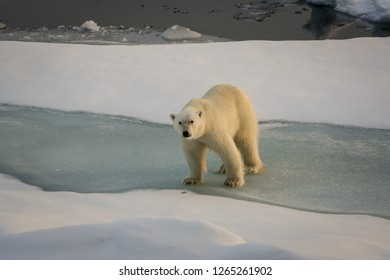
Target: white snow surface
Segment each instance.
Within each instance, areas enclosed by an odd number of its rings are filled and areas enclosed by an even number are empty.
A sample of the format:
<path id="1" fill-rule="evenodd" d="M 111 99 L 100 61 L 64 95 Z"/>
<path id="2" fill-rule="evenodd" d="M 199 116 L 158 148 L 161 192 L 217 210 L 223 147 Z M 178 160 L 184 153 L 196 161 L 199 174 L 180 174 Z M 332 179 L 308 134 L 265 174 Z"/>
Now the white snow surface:
<path id="1" fill-rule="evenodd" d="M 314 4 L 327 5 L 335 8 L 335 10 L 349 14 L 353 16 L 361 18 L 367 20 L 381 22 L 390 21 L 390 0 L 307 0 L 307 2 Z"/>
<path id="2" fill-rule="evenodd" d="M 0 259 L 388 259 L 390 255 L 390 221 L 379 218 L 357 215 L 332 215 L 304 212 L 250 202 L 218 197 L 199 195 L 178 190 L 148 191 L 135 191 L 119 194 L 82 194 L 67 192 L 43 192 L 35 188 L 5 177 L 0 177 L 0 248 Z"/>
<path id="3" fill-rule="evenodd" d="M 289 42 L 253 41 L 203 44 L 115 46 L 98 46 L 11 42 L 0 42 L 0 60 L 3 70 L 0 76 L 0 101 L 4 102 L 69 110 L 83 110 L 111 114 L 132 116 L 160 123 L 171 123 L 168 114 L 178 112 L 190 98 L 200 97 L 212 86 L 219 83 L 228 83 L 241 87 L 251 99 L 260 120 L 282 119 L 294 121 L 320 122 L 378 128 L 390 128 L 390 113 L 388 106 L 390 99 L 388 77 L 390 69 L 390 38 L 363 38 L 340 41 L 297 41 Z"/>
<path id="4" fill-rule="evenodd" d="M 169 123 L 169 113 L 179 111 L 188 99 L 202 95 L 212 85 L 223 82 L 241 86 L 251 98 L 260 119 L 283 119 L 299 121 L 324 122 L 390 129 L 389 95 L 390 51 L 390 38 L 373 38 L 338 41 L 300 42 L 264 42 L 258 41 L 203 44 L 139 46 L 95 46 L 10 42 L 0 42 L 0 62 L 3 70 L 0 76 L 0 102 L 4 102 L 71 110 L 83 110 L 112 114 L 126 115 L 163 123 Z M 0 176 L 0 259 L 292 259 L 390 259 L 390 220 L 362 215 L 337 215 L 313 213 L 227 198 L 206 196 L 180 190 L 138 191 L 116 194 L 82 194 L 67 192 L 45 192 L 4 176 Z"/>

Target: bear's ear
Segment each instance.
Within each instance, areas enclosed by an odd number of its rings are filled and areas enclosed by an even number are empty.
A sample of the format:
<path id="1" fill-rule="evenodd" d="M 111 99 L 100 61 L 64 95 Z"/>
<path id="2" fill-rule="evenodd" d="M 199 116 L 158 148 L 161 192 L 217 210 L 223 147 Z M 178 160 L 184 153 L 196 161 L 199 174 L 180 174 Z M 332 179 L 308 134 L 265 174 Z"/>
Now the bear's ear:
<path id="1" fill-rule="evenodd" d="M 176 115 L 174 114 L 170 114 L 170 117 L 172 121 L 174 121 L 176 117 Z"/>
<path id="2" fill-rule="evenodd" d="M 203 112 L 201 111 L 198 112 L 199 117 L 201 117 Z"/>

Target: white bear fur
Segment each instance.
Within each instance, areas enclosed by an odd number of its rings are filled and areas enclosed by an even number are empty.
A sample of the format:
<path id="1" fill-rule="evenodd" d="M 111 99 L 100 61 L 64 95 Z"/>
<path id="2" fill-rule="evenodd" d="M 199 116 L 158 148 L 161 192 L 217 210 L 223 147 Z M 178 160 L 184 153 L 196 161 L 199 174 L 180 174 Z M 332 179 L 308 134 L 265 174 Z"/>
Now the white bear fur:
<path id="1" fill-rule="evenodd" d="M 198 185 L 204 182 L 203 172 L 206 172 L 206 147 L 217 153 L 221 157 L 223 164 L 216 172 L 221 173 L 226 173 L 227 177 L 225 185 L 232 187 L 241 187 L 245 184 L 244 177 L 244 173 L 249 173 L 256 174 L 262 172 L 263 168 L 263 164 L 259 157 L 258 146 L 258 141 L 259 129 L 255 112 L 248 97 L 238 88 L 230 85 L 223 84 L 212 87 L 201 99 L 193 99 L 188 103 L 184 107 L 178 115 L 171 114 L 171 118 L 175 129 L 179 135 L 180 142 L 190 170 L 190 175 L 182 182 L 187 185 Z"/>

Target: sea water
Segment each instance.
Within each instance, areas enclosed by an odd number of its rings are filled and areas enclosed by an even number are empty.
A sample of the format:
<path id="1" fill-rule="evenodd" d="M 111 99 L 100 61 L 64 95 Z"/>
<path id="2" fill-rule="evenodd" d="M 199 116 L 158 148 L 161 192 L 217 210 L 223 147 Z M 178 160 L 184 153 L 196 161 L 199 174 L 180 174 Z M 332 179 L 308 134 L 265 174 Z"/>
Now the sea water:
<path id="1" fill-rule="evenodd" d="M 188 189 L 202 194 L 223 196 L 278 205 L 305 210 L 328 213 L 354 213 L 367 214 L 390 218 L 390 130 L 382 130 L 321 124 L 271 121 L 260 124 L 261 133 L 259 142 L 260 154 L 266 168 L 263 174 L 245 176 L 246 184 L 243 188 L 234 189 L 223 186 L 224 175 L 213 174 L 212 170 L 221 164 L 218 156 L 210 152 L 207 159 L 208 169 L 203 186 L 184 187 L 180 182 L 188 173 L 188 167 L 179 145 L 176 133 L 170 125 L 155 124 L 129 117 L 94 114 L 85 112 L 70 112 L 33 107 L 0 104 L 0 173 L 10 175 L 28 184 L 39 187 L 45 191 L 67 191 L 85 193 L 108 192 L 123 192 L 139 189 Z"/>
<path id="2" fill-rule="evenodd" d="M 164 43 L 161 37 L 162 31 L 174 25 L 179 24 L 201 33 L 203 41 L 216 41 L 216 37 L 223 37 L 233 40 L 302 40 L 325 39 L 343 39 L 359 37 L 379 37 L 390 36 L 390 22 L 374 22 L 362 20 L 337 11 L 332 7 L 321 5 L 307 4 L 305 0 L 283 0 L 239 1 L 235 0 L 193 1 L 170 0 L 160 1 L 147 0 L 139 1 L 109 0 L 82 1 L 76 0 L 58 0 L 42 1 L 20 0 L 16 1 L 0 0 L 1 14 L 0 23 L 6 24 L 8 29 L 0 30 L 0 40 L 9 40 L 41 42 L 111 44 L 115 43 L 126 44 Z M 87 20 L 94 20 L 101 28 L 99 32 L 89 33 L 79 27 Z M 367 6 L 373 5 L 367 0 L 348 8 L 367 16 Z M 213 38 L 207 38 L 206 34 L 211 34 Z M 376 10 L 372 8 L 371 14 Z"/>

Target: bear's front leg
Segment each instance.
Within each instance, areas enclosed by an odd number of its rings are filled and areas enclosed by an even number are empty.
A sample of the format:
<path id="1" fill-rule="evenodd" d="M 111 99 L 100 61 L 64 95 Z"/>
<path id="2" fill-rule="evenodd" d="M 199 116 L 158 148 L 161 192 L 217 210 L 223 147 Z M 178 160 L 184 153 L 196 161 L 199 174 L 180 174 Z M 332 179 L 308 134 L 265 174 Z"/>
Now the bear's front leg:
<path id="1" fill-rule="evenodd" d="M 203 144 L 194 140 L 186 140 L 182 139 L 181 142 L 190 171 L 190 175 L 183 180 L 183 184 L 188 185 L 199 185 L 203 184 L 203 174 L 206 170 L 206 146 Z"/>
<path id="2" fill-rule="evenodd" d="M 227 177 L 224 183 L 227 186 L 237 188 L 241 187 L 245 184 L 244 177 L 243 163 L 241 157 L 240 153 L 233 140 L 228 138 L 228 140 L 226 140 L 226 144 L 223 149 L 220 150 L 220 154 Z"/>

